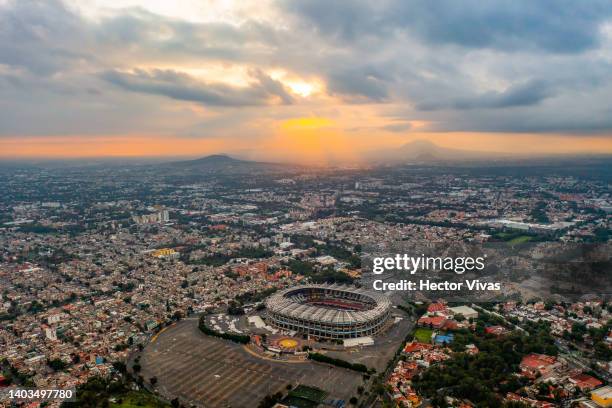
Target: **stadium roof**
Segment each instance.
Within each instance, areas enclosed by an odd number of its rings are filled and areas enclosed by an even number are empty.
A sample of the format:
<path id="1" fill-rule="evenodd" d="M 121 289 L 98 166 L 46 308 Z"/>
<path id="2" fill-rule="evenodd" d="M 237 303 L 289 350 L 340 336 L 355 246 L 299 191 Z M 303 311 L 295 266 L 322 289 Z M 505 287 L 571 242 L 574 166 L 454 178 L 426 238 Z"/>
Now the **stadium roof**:
<path id="1" fill-rule="evenodd" d="M 350 325 L 369 322 L 378 318 L 387 313 L 391 306 L 391 303 L 387 297 L 381 294 L 349 285 L 327 284 L 312 284 L 293 287 L 279 291 L 266 300 L 266 307 L 272 312 L 297 319 L 342 325 Z M 299 302 L 289 295 L 293 292 L 298 292 L 305 289 L 313 289 L 328 290 L 348 292 L 358 295 L 375 303 L 374 307 L 368 310 L 355 311 L 322 307 Z"/>

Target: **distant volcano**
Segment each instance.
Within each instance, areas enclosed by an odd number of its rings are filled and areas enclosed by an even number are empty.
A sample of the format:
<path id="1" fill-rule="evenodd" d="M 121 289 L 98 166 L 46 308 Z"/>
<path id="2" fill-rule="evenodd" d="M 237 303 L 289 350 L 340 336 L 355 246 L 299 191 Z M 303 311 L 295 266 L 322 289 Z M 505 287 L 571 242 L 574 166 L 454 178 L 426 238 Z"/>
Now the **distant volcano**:
<path id="1" fill-rule="evenodd" d="M 379 150 L 368 155 L 368 159 L 377 163 L 399 164 L 406 163 L 419 163 L 438 162 L 453 161 L 498 159 L 508 156 L 498 153 L 482 152 L 458 149 L 446 148 L 439 146 L 432 142 L 427 140 L 417 140 L 412 142 L 407 143 L 396 149 L 390 150 Z"/>
<path id="2" fill-rule="evenodd" d="M 204 173 L 223 173 L 230 174 L 247 173 L 255 171 L 260 172 L 269 172 L 287 170 L 295 166 L 277 163 L 260 162 L 247 160 L 237 159 L 225 154 L 215 154 L 196 159 L 171 162 L 162 164 L 158 166 L 169 171 L 186 171 Z"/>

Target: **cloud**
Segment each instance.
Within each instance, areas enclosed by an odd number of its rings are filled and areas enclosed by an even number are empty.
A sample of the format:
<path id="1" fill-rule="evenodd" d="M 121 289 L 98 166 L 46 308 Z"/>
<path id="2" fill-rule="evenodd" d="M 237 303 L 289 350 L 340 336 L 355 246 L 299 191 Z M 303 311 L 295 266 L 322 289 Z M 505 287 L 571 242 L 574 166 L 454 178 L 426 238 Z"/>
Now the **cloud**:
<path id="1" fill-rule="evenodd" d="M 358 102 L 359 101 L 380 102 L 385 100 L 388 96 L 387 84 L 388 77 L 374 69 L 366 67 L 360 69 L 346 69 L 330 72 L 328 79 L 328 88 L 331 93 L 339 95 L 345 100 Z"/>
<path id="2" fill-rule="evenodd" d="M 293 103 L 293 99 L 281 83 L 271 78 L 260 71 L 252 71 L 254 81 L 246 87 L 235 87 L 224 84 L 198 81 L 189 75 L 172 70 L 153 69 L 148 71 L 140 69 L 136 69 L 130 72 L 122 72 L 115 70 L 103 72 L 100 76 L 105 80 L 121 88 L 134 92 L 166 96 L 173 99 L 187 101 L 199 102 L 205 105 L 218 106 L 242 106 L 265 105 L 279 101 L 285 104 Z"/>
<path id="3" fill-rule="evenodd" d="M 530 81 L 530 82 L 514 85 L 503 91 L 490 91 L 474 96 L 428 102 L 424 102 L 417 105 L 417 109 L 424 110 L 453 109 L 459 110 L 480 109 L 496 109 L 536 105 L 547 98 L 553 95 L 551 87 L 549 84 L 543 81 Z"/>
<path id="4" fill-rule="evenodd" d="M 389 38 L 395 33 L 404 32 L 418 37 L 427 43 L 439 45 L 454 45 L 467 48 L 489 48 L 507 51 L 526 50 L 556 53 L 577 53 L 596 47 L 600 42 L 600 27 L 612 14 L 612 4 L 604 0 L 581 2 L 570 0 L 495 0 L 484 2 L 476 0 L 457 1 L 445 0 L 433 2 L 421 0 L 388 0 L 374 3 L 363 0 L 347 2 L 330 2 L 323 0 L 288 0 L 283 3 L 286 10 L 296 16 L 322 34 L 343 41 L 353 41 L 373 35 Z"/>
<path id="5" fill-rule="evenodd" d="M 411 123 L 409 122 L 399 122 L 383 126 L 383 129 L 390 132 L 396 132 L 400 133 L 402 132 L 406 132 L 412 129 L 413 127 Z"/>
<path id="6" fill-rule="evenodd" d="M 300 18 L 301 22 L 314 29 L 326 37 L 333 37 L 345 41 L 355 41 L 369 33 L 379 35 L 385 27 L 378 24 L 383 17 L 382 10 L 376 10 L 371 2 L 357 0 L 352 2 L 317 0 L 286 0 L 281 2 L 281 6 L 289 13 Z"/>
<path id="7" fill-rule="evenodd" d="M 374 139 L 380 131 L 390 137 L 424 131 L 519 132 L 612 133 L 612 74 L 612 5 L 606 1 L 533 0 L 451 1 L 396 0 L 336 2 L 320 0 L 272 0 L 267 4 L 274 18 L 256 18 L 244 13 L 229 19 L 184 18 L 153 13 L 145 0 L 140 7 L 106 9 L 99 13 L 81 14 L 76 7 L 59 0 L 0 0 L 0 137 L 13 135 L 142 133 L 157 130 L 166 135 L 205 137 L 212 133 L 256 139 L 290 117 L 334 117 L 334 129 L 366 128 Z M 297 94 L 290 84 L 317 83 L 316 91 Z M 399 112 L 390 124 L 387 111 Z M 418 121 L 427 125 L 409 127 Z"/>
<path id="8" fill-rule="evenodd" d="M 599 28 L 612 14 L 612 5 L 607 1 L 578 2 L 570 0 L 544 0 L 540 1 L 520 0 L 500 0 L 484 2 L 469 0 L 460 3 L 450 0 L 433 3 L 416 0 L 408 1 L 398 1 L 394 3 L 397 8 L 394 14 L 396 25 L 410 25 L 413 32 L 428 42 L 435 44 L 451 44 L 471 48 L 490 48 L 513 51 L 518 50 L 543 51 L 551 53 L 578 53 L 598 46 L 600 42 Z"/>
<path id="9" fill-rule="evenodd" d="M 80 19 L 74 15 L 58 0 L 50 0 L 45 2 L 30 0 L 11 1 L 5 6 L 0 5 L 0 63 L 13 67 L 23 68 L 37 75 L 50 75 L 59 71 L 68 64 L 76 64 L 79 60 L 92 58 L 89 53 L 79 47 L 78 40 L 85 44 L 87 39 Z"/>

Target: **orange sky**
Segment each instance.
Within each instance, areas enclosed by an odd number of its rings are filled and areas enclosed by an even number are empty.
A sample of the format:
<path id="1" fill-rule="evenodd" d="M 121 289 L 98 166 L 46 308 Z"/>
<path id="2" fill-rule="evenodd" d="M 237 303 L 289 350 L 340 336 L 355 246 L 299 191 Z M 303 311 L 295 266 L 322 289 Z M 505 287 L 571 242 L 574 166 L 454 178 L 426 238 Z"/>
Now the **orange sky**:
<path id="1" fill-rule="evenodd" d="M 329 119 L 316 117 L 303 117 L 283 121 L 271 129 L 269 135 L 254 138 L 224 137 L 197 138 L 166 136 L 129 135 L 121 136 L 75 136 L 14 137 L 0 138 L 0 159 L 25 158 L 131 157 L 176 156 L 188 156 L 192 157 L 216 153 L 232 153 L 254 159 L 290 162 L 325 164 L 344 162 L 358 163 L 362 154 L 374 150 L 395 148 L 414 140 L 429 140 L 441 146 L 475 151 L 512 153 L 520 155 L 579 153 L 603 153 L 612 154 L 612 139 L 608 136 L 580 136 L 529 134 L 503 134 L 452 132 L 447 133 L 413 132 L 407 135 L 390 132 L 373 133 L 369 130 L 347 132 L 337 123 Z"/>

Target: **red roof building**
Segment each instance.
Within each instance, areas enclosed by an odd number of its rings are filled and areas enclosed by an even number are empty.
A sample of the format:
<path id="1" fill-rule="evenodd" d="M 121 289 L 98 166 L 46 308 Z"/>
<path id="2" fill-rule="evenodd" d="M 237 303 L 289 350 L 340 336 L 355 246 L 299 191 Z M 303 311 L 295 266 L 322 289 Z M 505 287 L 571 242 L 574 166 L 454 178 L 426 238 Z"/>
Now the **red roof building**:
<path id="1" fill-rule="evenodd" d="M 441 303 L 432 303 L 428 306 L 427 311 L 428 313 L 432 313 L 445 311 L 447 310 L 447 306 L 445 304 Z"/>
<path id="2" fill-rule="evenodd" d="M 457 322 L 453 320 L 446 320 L 443 325 L 442 328 L 442 329 L 451 331 L 459 329 L 457 328 L 459 327 Z"/>
<path id="3" fill-rule="evenodd" d="M 268 264 L 265 262 L 258 262 L 251 264 L 244 264 L 238 265 L 233 268 L 234 272 L 238 274 L 242 277 L 247 276 L 265 276 L 267 272 L 268 268 Z"/>
<path id="4" fill-rule="evenodd" d="M 424 350 L 428 350 L 434 347 L 430 344 L 417 342 L 414 341 L 409 343 L 405 346 L 403 351 L 406 353 L 410 353 L 419 352 Z"/>
<path id="5" fill-rule="evenodd" d="M 507 393 L 506 397 L 506 401 L 512 401 L 521 402 L 530 406 L 540 408 L 553 408 L 556 406 L 552 403 L 533 399 L 520 396 L 514 393 Z"/>
<path id="6" fill-rule="evenodd" d="M 507 330 L 502 326 L 497 325 L 495 326 L 490 326 L 485 328 L 485 333 L 487 334 L 491 334 L 496 336 L 500 336 L 506 333 Z"/>
<path id="7" fill-rule="evenodd" d="M 604 384 L 596 378 L 586 374 L 582 373 L 576 375 L 569 377 L 569 381 L 582 391 L 587 389 L 592 390 Z"/>
<path id="8" fill-rule="evenodd" d="M 530 376 L 534 376 L 538 374 L 543 374 L 548 373 L 556 362 L 557 361 L 555 357 L 542 354 L 531 353 L 523 358 L 520 364 L 520 367 L 523 373 Z"/>
<path id="9" fill-rule="evenodd" d="M 442 316 L 435 316 L 431 317 L 427 316 L 422 316 L 418 321 L 418 325 L 423 326 L 431 327 L 439 329 L 443 327 L 446 322 L 446 317 Z"/>

